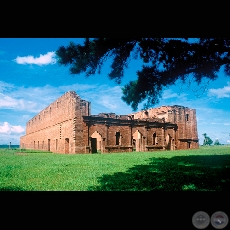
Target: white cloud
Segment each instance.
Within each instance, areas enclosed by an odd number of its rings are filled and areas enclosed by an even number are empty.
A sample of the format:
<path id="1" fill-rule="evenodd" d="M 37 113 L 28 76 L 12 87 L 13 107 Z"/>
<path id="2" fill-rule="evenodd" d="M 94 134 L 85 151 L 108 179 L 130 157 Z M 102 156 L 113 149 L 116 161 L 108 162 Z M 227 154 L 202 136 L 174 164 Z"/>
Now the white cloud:
<path id="1" fill-rule="evenodd" d="M 3 82 L 4 87 L 0 96 L 0 109 L 10 109 L 18 111 L 25 111 L 34 115 L 42 110 L 59 97 L 67 91 L 73 90 L 83 99 L 91 102 L 92 108 L 92 114 L 97 114 L 103 112 L 113 112 L 119 114 L 128 114 L 132 112 L 131 108 L 126 103 L 121 100 L 122 92 L 121 87 L 117 86 L 111 87 L 107 85 L 98 85 L 78 84 L 66 85 L 55 87 L 48 85 L 41 87 L 19 87 L 9 84 Z"/>
<path id="2" fill-rule="evenodd" d="M 30 119 L 30 115 L 22 115 L 23 119 L 25 119 L 29 120 Z"/>
<path id="3" fill-rule="evenodd" d="M 55 52 L 47 52 L 49 53 L 42 55 L 41 53 L 39 57 L 35 57 L 30 55 L 28 56 L 22 57 L 18 56 L 14 61 L 16 61 L 17 64 L 34 64 L 42 66 L 41 65 L 55 64 L 56 62 L 55 56 Z"/>
<path id="4" fill-rule="evenodd" d="M 47 106 L 62 94 L 59 89 L 51 86 L 47 85 L 43 87 L 22 87 L 24 86 L 19 87 L 9 84 L 2 82 L 4 86 L 2 89 L 2 93 L 0 93 L 0 109 L 9 109 L 19 111 L 25 111 L 29 113 L 37 113 L 43 109 Z M 1 91 L 1 86 L 0 89 Z"/>
<path id="5" fill-rule="evenodd" d="M 162 99 L 176 98 L 179 97 L 179 94 L 175 93 L 170 89 L 166 89 L 168 90 L 164 90 L 162 94 Z"/>
<path id="6" fill-rule="evenodd" d="M 226 83 L 229 85 L 227 86 L 222 87 L 224 88 L 210 89 L 209 92 L 209 96 L 216 96 L 218 98 L 223 98 L 227 97 L 225 98 L 230 98 L 230 82 Z"/>
<path id="7" fill-rule="evenodd" d="M 3 134 L 11 134 L 22 133 L 26 130 L 23 127 L 19 125 L 17 126 L 10 125 L 8 122 L 3 122 L 2 126 L 0 122 L 0 133 Z"/>
<path id="8" fill-rule="evenodd" d="M 36 110 L 37 104 L 38 103 L 30 101 L 25 98 L 26 99 L 16 98 L 18 97 L 14 98 L 12 97 L 2 93 L 0 93 L 0 109 L 2 108 L 9 109 L 26 110 L 33 110 L 38 111 Z"/>
<path id="9" fill-rule="evenodd" d="M 112 112 L 121 115 L 133 113 L 131 107 L 121 100 L 122 93 L 121 86 L 112 86 L 96 84 L 80 84 L 64 85 L 56 87 L 48 85 L 41 87 L 26 87 L 22 86 L 20 87 L 10 84 L 4 82 L 0 82 L 0 109 L 11 109 L 10 113 L 18 113 L 13 117 L 21 116 L 17 118 L 21 120 L 20 126 L 9 125 L 15 120 L 8 120 L 9 123 L 0 124 L 1 129 L 0 136 L 0 142 L 7 143 L 15 138 L 19 143 L 19 138 L 23 135 L 15 132 L 22 130 L 25 123 L 27 121 L 67 91 L 74 90 L 83 99 L 91 102 L 91 109 L 92 115 L 104 112 Z M 220 143 L 226 143 L 226 135 L 219 134 L 216 130 L 217 125 L 211 125 L 211 123 L 218 124 L 221 130 L 226 130 L 228 124 L 230 126 L 230 112 L 219 109 L 208 108 L 206 104 L 207 100 L 185 100 L 186 97 L 181 95 L 179 96 L 173 91 L 168 90 L 165 95 L 168 99 L 160 101 L 160 106 L 164 102 L 163 104 L 179 104 L 193 108 L 196 108 L 198 121 L 198 131 L 202 133 L 206 132 L 213 139 L 218 136 Z M 203 137 L 201 134 L 199 143 L 202 143 Z M 5 120 L 6 115 L 2 115 L 1 120 Z M 142 109 L 140 104 L 138 110 Z M 14 134 L 7 134 L 13 132 L 14 129 Z M 170 98 L 170 92 L 172 97 L 176 98 Z"/>
<path id="10" fill-rule="evenodd" d="M 15 107 L 17 105 L 17 101 L 11 97 L 3 94 L 1 92 L 0 95 L 0 108 L 3 107 Z"/>
<path id="11" fill-rule="evenodd" d="M 211 122 L 212 125 L 220 125 L 229 126 L 230 124 L 230 123 L 226 123 L 225 121 L 225 123 L 221 122 Z"/>
<path id="12" fill-rule="evenodd" d="M 63 91 L 64 92 L 72 90 L 77 92 L 76 93 L 83 91 L 88 91 L 94 89 L 95 91 L 98 86 L 96 85 L 80 84 L 76 83 L 76 84 L 61 86 L 58 87 L 59 92 L 60 91 Z"/>
<path id="13" fill-rule="evenodd" d="M 2 81 L 0 81 L 0 92 L 4 92 L 5 90 L 9 90 L 15 87 L 13 86 L 15 85 L 7 83 Z"/>
<path id="14" fill-rule="evenodd" d="M 126 105 L 125 102 L 123 102 L 121 98 L 122 94 L 122 91 L 120 86 L 109 87 L 108 85 L 95 85 L 95 88 L 90 91 L 85 91 L 81 92 L 81 96 L 82 98 L 91 102 L 92 110 L 92 114 L 97 114 L 103 112 L 112 112 L 120 115 L 124 114 L 128 114 L 131 113 L 131 108 Z"/>
<path id="15" fill-rule="evenodd" d="M 16 134 L 4 134 L 0 133 L 0 144 L 4 144 L 2 145 L 9 144 L 11 142 L 12 145 L 19 145 L 20 141 L 20 137 L 23 135 L 18 133 Z"/>
<path id="16" fill-rule="evenodd" d="M 113 99 L 115 99 L 110 97 L 112 96 L 105 96 L 105 98 L 104 96 L 100 102 L 101 104 L 102 105 L 108 108 L 109 109 L 113 110 L 112 111 L 117 108 L 117 107 L 116 103 L 112 103 L 114 102 Z"/>

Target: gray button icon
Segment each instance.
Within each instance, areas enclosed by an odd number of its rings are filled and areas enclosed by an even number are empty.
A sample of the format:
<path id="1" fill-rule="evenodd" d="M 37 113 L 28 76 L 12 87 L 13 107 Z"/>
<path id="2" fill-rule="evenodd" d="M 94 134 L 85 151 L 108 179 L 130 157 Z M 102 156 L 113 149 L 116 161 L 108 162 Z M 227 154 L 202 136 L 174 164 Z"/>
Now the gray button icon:
<path id="1" fill-rule="evenodd" d="M 193 225 L 197 228 L 199 229 L 203 229 L 207 227 L 208 226 L 210 222 L 210 218 L 208 214 L 207 213 L 203 211 L 198 211 L 200 212 L 197 212 L 193 215 L 192 220 Z"/>
<path id="2" fill-rule="evenodd" d="M 218 229 L 222 229 L 226 227 L 228 223 L 228 216 L 226 215 L 227 214 L 221 211 L 218 211 L 214 213 L 211 217 L 211 223 L 214 228 Z"/>

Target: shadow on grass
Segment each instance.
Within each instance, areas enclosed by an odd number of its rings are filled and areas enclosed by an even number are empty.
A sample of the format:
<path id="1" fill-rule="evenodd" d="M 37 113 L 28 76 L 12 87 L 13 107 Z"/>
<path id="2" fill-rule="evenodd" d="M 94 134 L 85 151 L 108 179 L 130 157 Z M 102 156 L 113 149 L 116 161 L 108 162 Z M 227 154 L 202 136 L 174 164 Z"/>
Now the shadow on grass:
<path id="1" fill-rule="evenodd" d="M 90 191 L 230 191 L 230 155 L 210 155 L 202 156 L 177 156 L 170 158 L 150 158 L 148 163 L 145 165 L 136 165 L 124 172 L 118 172 L 111 175 L 104 175 L 98 179 L 100 186 L 92 186 L 87 189 Z"/>
<path id="2" fill-rule="evenodd" d="M 0 187 L 0 191 L 25 191 L 25 190 L 19 187 L 8 186 L 6 187 Z"/>

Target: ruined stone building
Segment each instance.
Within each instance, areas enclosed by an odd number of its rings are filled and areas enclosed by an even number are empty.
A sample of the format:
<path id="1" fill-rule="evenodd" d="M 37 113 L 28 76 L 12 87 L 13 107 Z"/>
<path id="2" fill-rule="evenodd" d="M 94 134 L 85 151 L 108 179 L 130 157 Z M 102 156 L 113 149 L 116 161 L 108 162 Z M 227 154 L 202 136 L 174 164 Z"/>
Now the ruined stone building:
<path id="1" fill-rule="evenodd" d="M 97 115 L 91 115 L 91 106 L 90 102 L 83 100 L 73 91 L 69 91 L 56 100 L 27 122 L 26 127 L 26 134 L 20 138 L 20 148 L 31 149 L 36 149 L 60 153 L 94 153 L 99 152 L 103 153 L 118 152 L 146 151 L 165 150 L 193 149 L 199 147 L 198 140 L 196 114 L 195 109 L 176 105 L 172 106 L 163 106 L 141 111 L 127 115 L 117 115 L 114 113 L 101 113 Z"/>

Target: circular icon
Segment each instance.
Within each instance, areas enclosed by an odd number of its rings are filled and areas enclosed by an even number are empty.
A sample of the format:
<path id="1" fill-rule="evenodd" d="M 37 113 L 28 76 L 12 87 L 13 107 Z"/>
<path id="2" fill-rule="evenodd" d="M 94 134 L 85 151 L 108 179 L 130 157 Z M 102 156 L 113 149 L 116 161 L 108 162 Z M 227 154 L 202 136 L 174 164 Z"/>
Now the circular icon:
<path id="1" fill-rule="evenodd" d="M 228 216 L 226 215 L 227 214 L 221 211 L 218 211 L 214 213 L 211 217 L 211 223 L 214 228 L 218 229 L 222 229 L 226 227 L 228 223 Z"/>
<path id="2" fill-rule="evenodd" d="M 193 215 L 192 220 L 193 225 L 197 228 L 199 229 L 203 229 L 207 227 L 208 226 L 210 222 L 210 218 L 208 214 L 207 213 L 203 211 L 198 211 L 200 212 L 197 212 Z"/>

